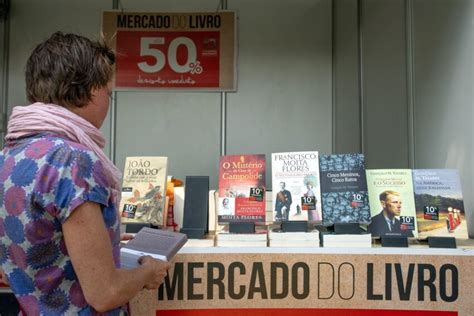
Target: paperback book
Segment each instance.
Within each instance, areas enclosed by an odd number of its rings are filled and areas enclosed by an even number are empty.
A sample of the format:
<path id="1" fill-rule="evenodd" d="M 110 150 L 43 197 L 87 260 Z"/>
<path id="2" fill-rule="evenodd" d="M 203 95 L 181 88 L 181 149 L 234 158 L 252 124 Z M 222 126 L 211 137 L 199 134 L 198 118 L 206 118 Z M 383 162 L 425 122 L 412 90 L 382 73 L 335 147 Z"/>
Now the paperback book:
<path id="1" fill-rule="evenodd" d="M 123 177 L 122 194 L 120 205 L 120 210 L 123 223 L 136 222 L 145 222 L 162 227 L 166 222 L 164 215 L 165 200 L 166 194 L 167 168 L 167 157 L 127 157 L 126 159 Z"/>
<path id="2" fill-rule="evenodd" d="M 419 238 L 426 238 L 431 236 L 452 237 L 464 239 L 468 239 L 468 234 L 460 179 L 457 170 L 445 169 L 421 169 L 417 170 L 413 170 L 413 179 L 415 198 L 417 224 L 418 228 Z"/>
<path id="3" fill-rule="evenodd" d="M 239 222 L 248 222 L 265 223 L 265 155 L 229 155 L 220 157 L 219 181 L 218 216 L 218 223 Z"/>
<path id="4" fill-rule="evenodd" d="M 283 232 L 280 230 L 276 229 L 274 230 L 269 230 L 268 237 L 269 247 L 302 248 L 316 248 L 320 246 L 319 234 L 319 230 L 314 230 L 307 232 Z"/>
<path id="5" fill-rule="evenodd" d="M 133 239 L 121 247 L 120 251 L 121 265 L 122 268 L 134 268 L 139 266 L 138 259 L 143 256 L 150 256 L 156 259 L 164 261 L 170 261 L 185 244 L 187 240 L 187 236 L 181 233 L 173 232 L 166 230 L 156 229 L 145 227 L 138 232 Z"/>
<path id="6" fill-rule="evenodd" d="M 370 212 L 365 169 L 365 163 L 364 154 L 355 154 L 346 154 L 324 155 L 320 155 L 320 169 L 323 221 L 324 225 L 329 225 L 337 223 L 370 223 Z"/>
<path id="7" fill-rule="evenodd" d="M 377 237 L 387 235 L 413 237 L 417 237 L 416 214 L 411 169 L 375 169 L 373 170 L 366 170 L 367 181 L 371 214 L 371 222 L 367 230 L 374 236 Z"/>
<path id="8" fill-rule="evenodd" d="M 362 234 L 332 234 L 324 233 L 321 234 L 323 247 L 336 248 L 372 248 L 372 238 L 370 233 Z"/>
<path id="9" fill-rule="evenodd" d="M 273 219 L 275 222 L 288 221 L 322 221 L 321 206 L 321 196 L 319 174 L 319 158 L 317 150 L 308 152 L 298 152 L 276 153 L 272 153 L 272 184 L 273 206 Z"/>

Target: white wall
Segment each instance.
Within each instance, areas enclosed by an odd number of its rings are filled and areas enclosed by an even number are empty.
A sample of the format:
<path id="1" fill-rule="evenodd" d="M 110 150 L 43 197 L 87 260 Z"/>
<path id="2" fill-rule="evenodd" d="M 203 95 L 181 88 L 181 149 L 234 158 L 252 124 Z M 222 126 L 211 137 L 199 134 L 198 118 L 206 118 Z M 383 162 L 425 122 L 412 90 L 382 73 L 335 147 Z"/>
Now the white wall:
<path id="1" fill-rule="evenodd" d="M 331 72 L 331 4 L 330 0 L 316 1 L 289 1 L 285 0 L 269 1 L 240 0 L 229 2 L 229 8 L 239 11 L 239 22 L 238 93 L 228 93 L 227 154 L 262 153 L 267 155 L 268 171 L 270 170 L 270 156 L 272 152 L 278 152 L 304 150 L 317 150 L 327 153 L 331 152 L 332 137 Z M 271 171 L 267 173 L 267 187 L 271 180 Z"/>
<path id="2" fill-rule="evenodd" d="M 459 170 L 461 177 L 471 236 L 474 236 L 474 195 L 473 184 L 474 170 L 473 166 L 474 152 L 474 115 L 473 111 L 474 103 L 474 64 L 473 60 L 474 52 L 474 30 L 473 26 L 474 12 L 474 2 L 469 0 L 444 1 L 440 0 L 414 0 L 414 28 L 415 44 L 414 48 L 415 86 L 415 162 L 416 168 L 453 168 Z"/>
<path id="3" fill-rule="evenodd" d="M 11 2 L 10 21 L 10 40 L 9 44 L 10 50 L 8 68 L 9 66 L 8 79 L 8 116 L 10 115 L 12 107 L 18 105 L 24 105 L 28 104 L 25 93 L 25 87 L 24 72 L 27 59 L 29 55 L 35 46 L 56 31 L 71 32 L 98 39 L 101 22 L 101 11 L 112 8 L 112 3 L 108 1 L 84 0 L 79 1 L 73 0 L 44 0 L 40 1 L 28 0 L 16 0 Z M 102 129 L 106 137 L 109 138 L 109 125 L 107 119 Z M 105 152 L 108 153 L 108 147 Z"/>

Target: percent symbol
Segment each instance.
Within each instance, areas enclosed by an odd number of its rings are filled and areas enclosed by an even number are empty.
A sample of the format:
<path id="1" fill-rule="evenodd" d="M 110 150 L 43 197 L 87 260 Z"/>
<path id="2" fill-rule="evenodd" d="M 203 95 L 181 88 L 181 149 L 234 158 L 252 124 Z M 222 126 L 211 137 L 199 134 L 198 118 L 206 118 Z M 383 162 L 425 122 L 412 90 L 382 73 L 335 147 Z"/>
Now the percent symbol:
<path id="1" fill-rule="evenodd" d="M 191 62 L 190 64 L 189 62 L 190 72 L 192 74 L 201 74 L 203 72 L 203 68 L 200 63 L 199 61 L 194 62 L 196 63 Z"/>

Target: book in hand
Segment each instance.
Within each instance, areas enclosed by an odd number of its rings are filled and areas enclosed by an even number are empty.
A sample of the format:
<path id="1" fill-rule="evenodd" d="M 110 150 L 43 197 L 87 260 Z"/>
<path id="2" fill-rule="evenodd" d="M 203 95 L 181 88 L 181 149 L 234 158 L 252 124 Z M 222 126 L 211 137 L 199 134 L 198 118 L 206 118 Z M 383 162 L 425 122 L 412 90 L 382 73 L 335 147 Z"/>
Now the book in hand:
<path id="1" fill-rule="evenodd" d="M 416 213 L 419 238 L 424 239 L 432 236 L 437 237 L 453 237 L 463 239 L 467 239 L 468 235 L 461 184 L 457 170 L 449 169 L 415 169 L 413 172 L 413 180 L 415 197 Z"/>
<path id="2" fill-rule="evenodd" d="M 217 215 L 219 224 L 225 224 L 231 222 L 248 222 L 265 223 L 265 155 L 233 155 L 221 156 L 220 161 Z"/>
<path id="3" fill-rule="evenodd" d="M 324 225 L 329 225 L 337 223 L 370 223 L 370 213 L 365 168 L 365 159 L 363 154 L 357 153 L 352 154 L 320 155 L 320 169 L 323 221 Z"/>
<path id="4" fill-rule="evenodd" d="M 163 226 L 167 223 L 164 215 L 167 175 L 167 157 L 127 157 L 126 159 L 123 177 L 122 194 L 119 211 L 120 211 L 123 223 L 136 222 L 146 222 L 158 226 Z"/>
<path id="5" fill-rule="evenodd" d="M 298 152 L 272 153 L 272 185 L 274 220 L 275 222 L 292 221 L 320 221 L 322 217 L 321 214 L 321 200 L 319 174 L 319 157 L 317 151 L 310 151 L 306 152 Z"/>
<path id="6" fill-rule="evenodd" d="M 183 247 L 187 240 L 186 234 L 179 233 L 166 230 L 156 229 L 144 227 L 135 236 L 135 237 L 122 247 L 120 251 L 121 268 L 135 268 L 139 266 L 138 259 L 143 256 L 150 256 L 156 259 L 164 261 L 170 261 L 175 256 L 179 249 Z"/>
<path id="7" fill-rule="evenodd" d="M 415 204 L 411 169 L 375 169 L 371 170 L 366 170 L 367 182 L 371 215 L 371 222 L 367 230 L 375 237 L 380 237 L 386 235 L 412 237 L 418 237 L 417 228 Z"/>

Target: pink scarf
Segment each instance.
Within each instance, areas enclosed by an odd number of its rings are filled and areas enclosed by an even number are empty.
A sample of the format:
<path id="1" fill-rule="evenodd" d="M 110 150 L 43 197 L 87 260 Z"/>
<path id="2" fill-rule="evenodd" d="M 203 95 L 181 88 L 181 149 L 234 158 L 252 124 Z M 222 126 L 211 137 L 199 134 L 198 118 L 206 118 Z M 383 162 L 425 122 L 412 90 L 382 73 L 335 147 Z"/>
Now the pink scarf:
<path id="1" fill-rule="evenodd" d="M 105 170 L 106 175 L 112 189 L 113 196 L 116 204 L 120 196 L 120 185 L 121 173 L 105 154 L 102 149 L 104 148 L 106 142 L 101 132 L 88 121 L 63 107 L 53 104 L 46 104 L 38 102 L 27 106 L 18 106 L 14 107 L 8 123 L 6 141 L 13 141 L 21 137 L 46 132 L 63 136 L 72 141 L 83 145 L 88 148 L 96 154 L 100 160 Z"/>

